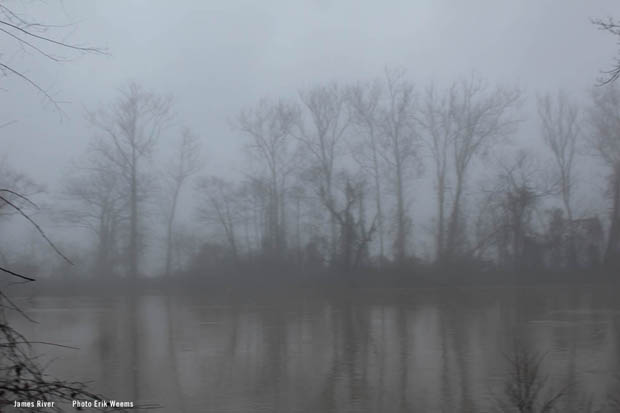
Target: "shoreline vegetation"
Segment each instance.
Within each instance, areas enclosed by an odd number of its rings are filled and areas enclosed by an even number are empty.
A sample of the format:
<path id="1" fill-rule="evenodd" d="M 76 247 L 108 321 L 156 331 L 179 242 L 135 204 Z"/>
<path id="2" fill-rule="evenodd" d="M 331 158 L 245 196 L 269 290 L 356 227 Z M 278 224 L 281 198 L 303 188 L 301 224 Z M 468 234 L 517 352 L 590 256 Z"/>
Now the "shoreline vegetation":
<path id="1" fill-rule="evenodd" d="M 111 277 L 106 279 L 90 278 L 59 277 L 38 279 L 37 282 L 10 286 L 13 294 L 25 293 L 35 295 L 43 293 L 52 294 L 65 292 L 69 293 L 84 294 L 104 292 L 117 292 L 119 295 L 168 292 L 192 292 L 198 294 L 224 290 L 229 292 L 294 290 L 339 291 L 371 290 L 384 291 L 404 289 L 437 289 L 488 288 L 541 287 L 607 286 L 615 288 L 620 287 L 620 283 L 614 271 L 605 269 L 578 271 L 552 271 L 544 270 L 519 273 L 512 271 L 493 270 L 470 274 L 466 271 L 426 268 L 413 272 L 396 269 L 372 270 L 362 270 L 350 275 L 327 270 L 318 272 L 288 271 L 280 269 L 260 274 L 254 274 L 249 271 L 222 271 L 216 274 L 200 275 L 193 273 L 176 274 L 168 278 L 143 276 L 134 280 L 123 277 Z"/>

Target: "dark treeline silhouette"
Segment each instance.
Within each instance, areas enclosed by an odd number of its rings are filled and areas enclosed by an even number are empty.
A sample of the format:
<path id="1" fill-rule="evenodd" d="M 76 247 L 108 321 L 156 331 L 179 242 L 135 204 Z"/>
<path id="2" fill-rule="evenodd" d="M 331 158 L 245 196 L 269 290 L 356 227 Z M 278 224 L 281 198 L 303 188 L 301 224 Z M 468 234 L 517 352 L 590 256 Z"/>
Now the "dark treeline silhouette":
<path id="1" fill-rule="evenodd" d="M 368 82 L 321 84 L 299 91 L 297 98 L 260 99 L 255 106 L 240 111 L 232 126 L 243 140 L 244 162 L 239 178 L 201 175 L 200 139 L 187 128 L 174 129 L 173 102 L 131 82 L 112 103 L 87 113 L 94 135 L 86 155 L 69 170 L 60 201 L 54 208 L 62 220 L 88 228 L 92 234 L 92 252 L 80 260 L 93 278 L 102 281 L 158 274 L 213 283 L 250 282 L 254 284 L 336 282 L 387 285 L 398 283 L 492 280 L 566 280 L 574 276 L 590 280 L 594 274 L 610 274 L 618 268 L 620 225 L 620 149 L 616 132 L 620 126 L 620 90 L 614 83 L 593 89 L 589 101 L 579 104 L 562 91 L 537 97 L 537 142 L 520 143 L 521 107 L 526 98 L 519 89 L 493 85 L 473 74 L 444 87 L 414 85 L 403 70 L 386 70 L 383 76 Z M 593 165 L 607 171 L 600 195 L 584 184 L 582 165 Z M 576 201 L 585 195 L 609 200 L 608 216 L 595 215 Z M 167 162 L 156 160 L 158 144 L 177 133 L 179 140 Z M 178 205 L 183 197 L 191 199 L 191 231 L 178 224 Z M 34 192 L 37 186 L 17 174 L 4 174 L 15 179 L 11 186 Z M 155 270 L 152 258 L 144 257 L 145 247 L 162 250 Z M 418 204 L 432 194 L 434 214 Z M 164 234 L 161 249 L 155 240 L 158 226 Z M 412 225 L 418 216 L 430 217 L 425 225 Z M 53 271 L 67 277 L 66 266 Z M 161 226 L 153 216 L 162 216 Z"/>
<path id="2" fill-rule="evenodd" d="M 404 69 L 387 69 L 381 76 L 367 81 L 318 83 L 291 96 L 264 98 L 233 116 L 232 127 L 242 141 L 243 161 L 241 170 L 208 176 L 202 173 L 201 141 L 195 133 L 179 124 L 171 97 L 149 91 L 135 82 L 123 86 L 111 102 L 86 111 L 93 138 L 86 153 L 70 166 L 62 186 L 46 209 L 56 221 L 88 229 L 90 237 L 74 255 L 78 265 L 49 267 L 35 247 L 12 256 L 0 250 L 0 264 L 31 274 L 47 272 L 64 279 L 131 280 L 159 275 L 222 283 L 234 280 L 261 283 L 292 281 L 369 282 L 379 285 L 403 282 L 491 279 L 509 279 L 565 280 L 576 274 L 587 280 L 595 274 L 611 274 L 620 267 L 620 93 L 615 65 L 581 103 L 562 91 L 538 96 L 535 134 L 524 140 L 523 103 L 528 101 L 520 88 L 494 85 L 473 73 L 444 86 L 412 83 Z M 28 196 L 45 190 L 4 159 L 0 159 L 0 186 Z M 1 64 L 5 71 L 33 85 L 60 110 L 54 99 L 18 69 Z M 615 20 L 593 20 L 598 28 L 618 36 Z M 32 205 L 8 192 L 6 198 L 25 211 Z M 101 52 L 97 49 L 51 43 L 79 53 Z M 0 201 L 0 221 L 17 211 Z M 595 208 L 584 206 L 583 197 L 606 200 Z M 190 199 L 190 216 L 183 217 L 179 207 Z M 217 138 L 205 136 L 207 152 Z M 586 174 L 593 166 L 603 174 Z"/>

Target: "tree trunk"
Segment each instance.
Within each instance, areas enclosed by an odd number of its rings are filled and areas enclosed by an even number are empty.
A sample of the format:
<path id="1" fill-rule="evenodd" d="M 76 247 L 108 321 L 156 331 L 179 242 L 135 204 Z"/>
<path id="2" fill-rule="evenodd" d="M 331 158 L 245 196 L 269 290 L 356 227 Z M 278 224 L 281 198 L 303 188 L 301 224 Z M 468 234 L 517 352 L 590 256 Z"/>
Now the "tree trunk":
<path id="1" fill-rule="evenodd" d="M 396 263 L 402 263 L 405 257 L 406 232 L 407 230 L 406 225 L 402 177 L 402 168 L 400 167 L 400 163 L 397 163 L 397 186 L 396 190 L 397 202 L 397 229 L 395 251 Z"/>
<path id="2" fill-rule="evenodd" d="M 445 195 L 445 176 L 441 173 L 438 178 L 438 225 L 436 237 L 436 263 L 442 263 L 444 256 L 444 227 L 445 215 L 444 211 Z"/>
<path id="3" fill-rule="evenodd" d="M 296 213 L 295 217 L 296 225 L 296 249 L 297 263 L 300 267 L 302 263 L 302 258 L 301 235 L 301 225 L 300 202 L 300 198 L 298 195 L 296 198 Z"/>
<path id="4" fill-rule="evenodd" d="M 376 196 L 376 204 L 378 224 L 380 253 L 379 260 L 379 267 L 381 267 L 385 256 L 384 241 L 384 224 L 382 208 L 381 195 L 380 173 L 378 156 L 377 155 L 377 151 L 374 132 L 371 132 L 372 155 L 373 161 L 373 172 L 375 184 Z"/>
<path id="5" fill-rule="evenodd" d="M 129 251 L 129 276 L 132 281 L 135 281 L 137 277 L 138 267 L 138 223 L 137 188 L 137 177 L 136 152 L 135 148 L 132 148 L 131 180 L 130 195 L 130 228 Z"/>
<path id="6" fill-rule="evenodd" d="M 334 215 L 330 213 L 329 221 L 330 229 L 330 248 L 332 252 L 332 263 L 335 263 L 337 259 L 337 249 L 338 251 L 337 242 L 337 230 L 336 226 L 337 224 Z M 330 175 L 326 179 L 327 192 L 326 195 L 328 198 L 328 202 L 333 203 L 332 184 L 332 180 Z"/>
<path id="7" fill-rule="evenodd" d="M 575 231 L 575 227 L 573 219 L 572 209 L 568 200 L 565 200 L 565 207 L 568 219 L 569 224 L 568 245 L 568 257 L 567 264 L 571 269 L 575 269 L 578 264 L 577 255 L 575 236 L 576 237 Z"/>
<path id="8" fill-rule="evenodd" d="M 462 176 L 460 173 L 457 177 L 457 183 L 455 197 L 452 208 L 448 230 L 447 239 L 447 243 L 446 248 L 445 255 L 448 259 L 452 259 L 455 255 L 456 241 L 457 234 L 459 230 L 460 222 L 459 223 L 460 215 L 460 201 L 462 193 L 463 181 Z"/>
<path id="9" fill-rule="evenodd" d="M 618 257 L 618 245 L 620 238 L 620 163 L 615 167 L 612 186 L 613 205 L 612 209 L 610 227 L 608 241 L 605 253 L 604 261 L 606 266 L 611 266 L 617 263 Z"/>
<path id="10" fill-rule="evenodd" d="M 171 270 L 172 248 L 173 224 L 176 211 L 176 207 L 179 193 L 180 191 L 181 183 L 177 182 L 174 192 L 172 202 L 170 213 L 168 217 L 167 227 L 166 242 L 166 251 L 165 272 L 165 276 L 169 278 Z"/>
<path id="11" fill-rule="evenodd" d="M 384 241 L 384 222 L 382 208 L 381 196 L 381 192 L 379 178 L 379 174 L 377 173 L 375 174 L 376 196 L 377 219 L 379 234 L 379 244 L 380 250 L 379 263 L 379 267 L 381 267 L 385 256 Z"/>

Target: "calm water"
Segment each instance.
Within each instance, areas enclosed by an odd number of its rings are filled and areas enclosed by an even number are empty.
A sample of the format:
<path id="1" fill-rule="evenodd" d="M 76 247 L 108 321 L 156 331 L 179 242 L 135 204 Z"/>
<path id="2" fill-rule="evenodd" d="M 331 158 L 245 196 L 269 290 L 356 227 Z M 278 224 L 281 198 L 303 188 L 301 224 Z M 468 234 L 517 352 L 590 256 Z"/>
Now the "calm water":
<path id="1" fill-rule="evenodd" d="M 440 289 L 361 291 L 327 294 L 295 292 L 253 295 L 227 293 L 199 296 L 145 296 L 132 300 L 122 297 L 41 297 L 18 300 L 39 325 L 17 320 L 18 327 L 32 340 L 45 340 L 80 348 L 75 350 L 39 346 L 53 361 L 48 371 L 65 378 L 93 381 L 92 388 L 118 399 L 160 403 L 163 411 L 184 412 L 384 412 L 415 411 L 426 412 L 493 411 L 501 397 L 507 373 L 505 354 L 510 352 L 516 338 L 545 356 L 543 365 L 550 389 L 559 389 L 570 383 L 572 406 L 588 398 L 598 406 L 609 393 L 618 393 L 618 382 L 613 378 L 620 370 L 620 304 L 617 287 L 553 288 Z"/>

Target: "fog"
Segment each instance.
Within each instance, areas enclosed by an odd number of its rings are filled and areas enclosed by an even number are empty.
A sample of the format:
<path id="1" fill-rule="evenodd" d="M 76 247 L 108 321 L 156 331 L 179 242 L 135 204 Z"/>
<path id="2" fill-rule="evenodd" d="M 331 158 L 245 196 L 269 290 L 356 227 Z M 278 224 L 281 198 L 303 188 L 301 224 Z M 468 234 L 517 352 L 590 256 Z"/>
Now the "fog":
<path id="1" fill-rule="evenodd" d="M 0 404 L 19 409 L 18 401 L 55 400 L 70 411 L 74 400 L 93 400 L 95 393 L 169 411 L 547 411 L 544 406 L 562 411 L 619 411 L 619 317 L 615 296 L 620 263 L 620 84 L 617 80 L 620 6 L 613 0 L 595 2 L 396 1 L 386 3 L 320 0 L 298 2 L 112 1 L 0 1 L 0 263 L 3 302 L 2 331 L 8 344 Z M 50 343 L 79 348 L 33 347 L 46 358 L 61 358 L 50 369 L 64 380 L 94 383 L 77 391 L 63 380 L 37 394 L 18 386 L 22 369 L 39 371 L 38 359 L 19 350 L 22 341 Z M 158 368 L 147 366 L 150 356 L 163 361 Z M 101 363 L 103 373 L 82 366 Z"/>

